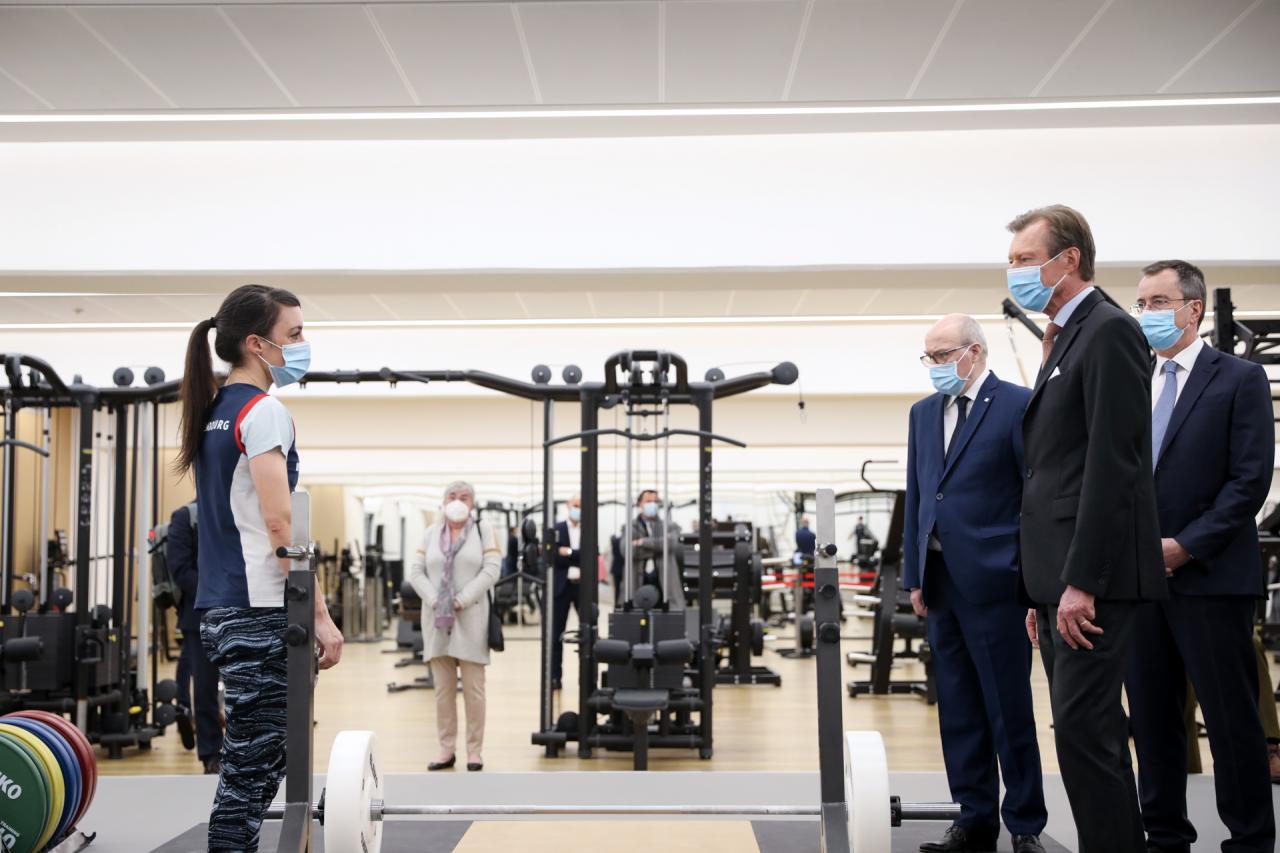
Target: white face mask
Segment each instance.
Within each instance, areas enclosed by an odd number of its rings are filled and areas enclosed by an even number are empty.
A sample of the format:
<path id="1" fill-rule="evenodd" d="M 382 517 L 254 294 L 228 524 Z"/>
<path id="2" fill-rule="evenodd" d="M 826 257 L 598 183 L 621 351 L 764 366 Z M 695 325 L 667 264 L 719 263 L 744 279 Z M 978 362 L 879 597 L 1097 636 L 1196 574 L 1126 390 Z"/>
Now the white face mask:
<path id="1" fill-rule="evenodd" d="M 468 518 L 470 514 L 470 508 L 463 502 L 455 498 L 444 505 L 443 511 L 447 520 L 456 524 L 461 522 Z"/>

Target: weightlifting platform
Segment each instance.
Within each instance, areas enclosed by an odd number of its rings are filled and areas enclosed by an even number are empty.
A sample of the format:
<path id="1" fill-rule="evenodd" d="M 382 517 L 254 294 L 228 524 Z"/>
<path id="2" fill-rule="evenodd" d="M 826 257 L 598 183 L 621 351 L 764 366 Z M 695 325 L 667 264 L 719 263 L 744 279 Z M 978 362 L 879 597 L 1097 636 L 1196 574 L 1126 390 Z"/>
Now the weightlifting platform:
<path id="1" fill-rule="evenodd" d="M 382 849 L 388 853 L 484 853 L 496 850 L 518 850 L 522 853 L 561 853 L 570 849 L 607 850 L 619 853 L 650 853 L 657 845 L 666 853 L 811 853 L 819 849 L 819 821 L 809 818 L 745 821 L 710 820 L 654 821 L 611 820 L 518 822 L 514 821 L 398 821 L 385 825 Z M 938 839 L 941 830 L 935 823 L 908 823 L 894 830 L 892 853 L 918 853 L 921 842 Z M 152 853 L 204 853 L 206 840 L 206 824 L 200 824 L 156 849 Z M 280 828 L 278 821 L 265 825 L 259 850 L 273 850 Z M 1047 853 L 1068 853 L 1067 849 L 1046 836 L 1041 836 Z M 316 838 L 313 851 L 324 852 L 323 837 Z"/>

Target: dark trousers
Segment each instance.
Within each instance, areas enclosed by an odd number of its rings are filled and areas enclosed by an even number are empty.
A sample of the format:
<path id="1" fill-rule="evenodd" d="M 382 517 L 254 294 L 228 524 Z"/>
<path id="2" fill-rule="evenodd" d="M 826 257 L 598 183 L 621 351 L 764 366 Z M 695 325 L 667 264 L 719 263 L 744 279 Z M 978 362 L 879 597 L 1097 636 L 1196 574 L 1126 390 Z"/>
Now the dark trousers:
<path id="1" fill-rule="evenodd" d="M 1139 788 L 1142 814 L 1149 841 L 1163 850 L 1188 852 L 1197 835 L 1187 816 L 1186 730 L 1182 717 L 1188 675 L 1201 708 L 1209 735 L 1219 816 L 1232 835 L 1221 847 L 1229 853 L 1273 853 L 1276 835 L 1265 737 L 1258 712 L 1258 679 L 1252 633 L 1255 600 L 1245 597 L 1189 596 L 1174 594 L 1170 600 L 1140 606 L 1136 615 L 1135 635 L 1126 684 L 1139 769 Z"/>
<path id="2" fill-rule="evenodd" d="M 1106 633 L 1089 636 L 1094 649 L 1071 649 L 1056 628 L 1057 605 L 1038 607 L 1040 648 L 1049 681 L 1059 767 L 1079 838 L 1079 853 L 1142 853 L 1146 847 L 1130 753 L 1128 723 L 1121 701 L 1138 604 L 1131 602 L 1097 601 L 1094 623 Z M 1185 765 L 1185 748 L 1177 757 Z"/>
<path id="3" fill-rule="evenodd" d="M 581 618 L 578 606 L 580 582 L 566 582 L 563 589 L 558 592 L 553 601 L 553 638 L 551 676 L 554 681 L 559 681 L 562 677 L 563 649 L 563 636 L 566 630 L 570 606 Z"/>
<path id="4" fill-rule="evenodd" d="M 1012 834 L 1040 835 L 1047 820 L 1030 682 L 1031 648 L 1024 627 L 1026 608 L 1015 600 L 978 604 L 968 602 L 950 576 L 940 552 L 928 552 L 925 589 L 928 610 L 927 628 L 937 686 L 940 729 L 947 775 L 953 799 L 963 807 L 957 824 L 972 833 L 994 837 L 999 834 L 1001 818 Z M 998 796 L 1001 772 L 1007 789 L 1002 805 Z"/>
<path id="5" fill-rule="evenodd" d="M 222 748 L 223 736 L 219 715 L 218 698 L 219 670 L 208 660 L 198 631 L 184 632 L 178 667 L 179 703 L 188 709 L 194 718 L 198 758 L 203 762 L 220 754 Z"/>
<path id="6" fill-rule="evenodd" d="M 227 724 L 218 785 L 209 821 L 208 850 L 257 853 L 262 816 L 276 795 L 286 767 L 287 654 L 283 635 L 287 624 L 284 607 L 278 608 L 213 608 L 206 613 L 201 624 L 201 637 L 210 660 L 220 668 L 225 690 Z"/>

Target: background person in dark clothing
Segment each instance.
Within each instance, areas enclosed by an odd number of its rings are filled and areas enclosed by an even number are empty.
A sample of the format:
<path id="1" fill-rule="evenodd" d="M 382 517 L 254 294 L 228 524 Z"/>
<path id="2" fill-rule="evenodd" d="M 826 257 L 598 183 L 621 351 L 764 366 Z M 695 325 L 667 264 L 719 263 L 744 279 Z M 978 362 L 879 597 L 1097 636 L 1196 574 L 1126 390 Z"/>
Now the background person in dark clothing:
<path id="1" fill-rule="evenodd" d="M 1080 853 L 1137 853 L 1146 849 L 1129 746 L 1129 730 L 1121 698 L 1138 609 L 1144 601 L 1167 599 L 1152 471 L 1149 349 L 1136 321 L 1093 286 L 1095 243 L 1085 218 L 1070 207 L 1055 205 L 1025 213 L 1012 221 L 1007 282 L 1013 296 L 1024 309 L 1049 315 L 1042 343 L 1042 365 L 1023 420 L 1025 464 L 1020 536 L 1022 593 L 1033 606 L 1027 617 L 1028 636 L 1040 647 L 1049 681 L 1059 765 L 1080 840 Z"/>
<path id="2" fill-rule="evenodd" d="M 568 615 L 570 607 L 577 613 L 581 576 L 580 540 L 581 534 L 581 499 L 576 495 L 566 502 L 567 520 L 555 524 L 556 545 L 553 576 L 553 625 L 552 676 L 553 688 L 559 689 L 562 681 L 563 635 L 567 627 Z"/>
<path id="3" fill-rule="evenodd" d="M 1201 706 L 1214 759 L 1214 779 L 1219 815 L 1232 834 L 1222 850 L 1255 853 L 1274 851 L 1275 833 L 1265 736 L 1258 709 L 1258 674 L 1253 638 L 1254 610 L 1265 593 L 1256 517 L 1272 484 L 1275 436 L 1270 385 L 1263 367 L 1209 347 L 1198 335 L 1207 297 L 1202 271 L 1184 261 L 1163 261 L 1145 267 L 1134 307 L 1156 356 L 1152 409 L 1155 482 L 1169 599 L 1139 607 L 1126 685 L 1139 768 L 1139 793 L 1149 849 L 1158 853 L 1188 853 L 1198 834 L 1187 816 L 1186 728 L 1183 719 L 1188 675 Z"/>
<path id="4" fill-rule="evenodd" d="M 808 517 L 802 516 L 799 523 L 799 526 L 795 534 L 796 548 L 797 553 L 810 557 L 814 556 L 816 549 L 816 535 L 810 528 L 810 523 Z"/>
<path id="5" fill-rule="evenodd" d="M 207 774 L 218 774 L 223 737 L 218 704 L 219 669 L 207 659 L 200 636 L 200 615 L 195 606 L 198 584 L 198 570 L 197 559 L 198 511 L 194 503 L 179 507 L 171 516 L 166 547 L 166 555 L 172 575 L 182 592 L 177 625 L 183 636 L 178 669 L 179 702 L 189 708 L 195 719 L 197 754 Z M 193 511 L 197 515 L 193 525 Z"/>

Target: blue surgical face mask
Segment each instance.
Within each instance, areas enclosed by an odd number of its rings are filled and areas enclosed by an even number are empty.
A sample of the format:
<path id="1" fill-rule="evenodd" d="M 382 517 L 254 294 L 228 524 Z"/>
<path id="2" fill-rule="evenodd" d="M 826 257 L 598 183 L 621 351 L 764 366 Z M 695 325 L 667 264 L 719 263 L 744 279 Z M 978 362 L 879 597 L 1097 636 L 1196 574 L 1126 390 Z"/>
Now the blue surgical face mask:
<path id="1" fill-rule="evenodd" d="M 281 350 L 285 362 L 283 366 L 273 365 L 260 356 L 263 361 L 269 368 L 273 381 L 277 387 L 282 387 L 299 382 L 309 369 L 311 354 L 309 342 L 301 342 L 282 346 L 264 338 L 265 342 Z"/>
<path id="2" fill-rule="evenodd" d="M 1046 286 L 1041 280 L 1041 268 L 1060 257 L 1064 250 L 1040 265 L 1006 269 L 1008 288 L 1016 303 L 1025 310 L 1034 311 L 1043 311 L 1051 299 L 1054 291 L 1065 277 L 1065 273 L 1053 286 Z"/>
<path id="3" fill-rule="evenodd" d="M 938 365 L 929 366 L 930 377 L 935 389 L 945 395 L 954 396 L 962 392 L 966 383 L 976 367 L 976 363 L 972 364 L 967 374 L 962 378 L 958 373 L 958 360 Z"/>
<path id="4" fill-rule="evenodd" d="M 578 523 L 581 519 L 581 507 L 569 507 L 568 511 L 568 515 L 571 520 Z"/>
<path id="5" fill-rule="evenodd" d="M 1158 351 L 1170 348 L 1181 338 L 1185 330 L 1176 325 L 1176 316 L 1178 312 L 1187 307 L 1188 303 L 1176 310 L 1171 309 L 1159 311 L 1144 310 L 1140 316 L 1140 324 L 1145 335 L 1152 348 Z"/>
<path id="6" fill-rule="evenodd" d="M 654 501 L 647 501 L 642 506 L 642 511 L 645 517 L 650 518 L 656 518 L 658 514 L 658 503 Z"/>

